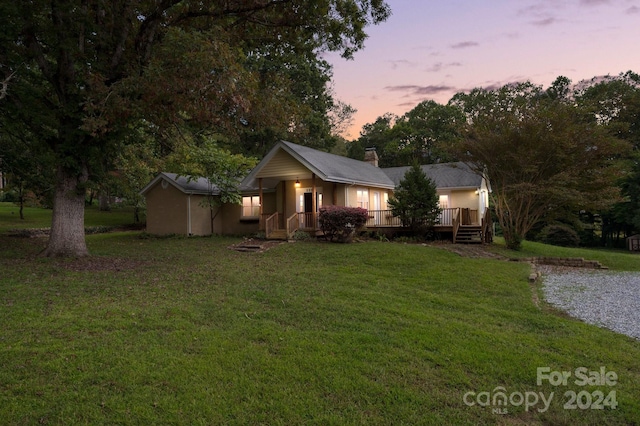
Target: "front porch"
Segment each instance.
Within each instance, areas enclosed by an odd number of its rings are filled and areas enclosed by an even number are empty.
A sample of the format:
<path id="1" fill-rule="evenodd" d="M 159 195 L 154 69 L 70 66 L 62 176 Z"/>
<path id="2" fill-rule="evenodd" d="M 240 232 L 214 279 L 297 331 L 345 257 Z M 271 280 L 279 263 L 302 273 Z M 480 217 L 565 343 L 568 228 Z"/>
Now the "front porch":
<path id="1" fill-rule="evenodd" d="M 437 223 L 434 228 L 437 233 L 451 233 L 453 243 L 492 243 L 493 228 L 487 208 L 479 221 L 479 211 L 467 208 L 447 208 L 441 210 Z M 260 229 L 265 232 L 266 239 L 291 239 L 297 230 L 314 233 L 321 232 L 318 220 L 318 213 L 304 212 L 295 213 L 286 218 L 281 214 L 276 212 L 269 214 L 262 214 L 260 222 Z M 367 229 L 400 228 L 402 223 L 399 217 L 393 215 L 392 210 L 369 210 L 369 219 L 366 225 Z"/>

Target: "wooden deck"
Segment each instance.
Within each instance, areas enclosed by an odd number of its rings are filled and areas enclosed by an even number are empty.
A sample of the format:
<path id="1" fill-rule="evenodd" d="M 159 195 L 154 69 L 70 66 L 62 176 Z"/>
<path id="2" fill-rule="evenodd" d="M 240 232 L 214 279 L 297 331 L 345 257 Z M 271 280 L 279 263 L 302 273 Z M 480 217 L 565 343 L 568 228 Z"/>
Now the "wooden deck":
<path id="1" fill-rule="evenodd" d="M 437 233 L 451 233 L 453 243 L 480 243 L 492 241 L 492 228 L 488 208 L 483 219 L 479 223 L 477 210 L 462 208 L 448 208 L 442 210 L 434 228 Z M 291 239 L 294 233 L 299 230 L 307 232 L 313 232 L 319 230 L 318 215 L 311 213 L 295 213 L 286 219 L 277 213 L 265 215 L 261 218 L 261 229 L 264 229 L 267 239 Z M 388 230 L 402 228 L 402 223 L 399 217 L 393 215 L 392 210 L 369 210 L 369 219 L 366 224 L 367 229 Z"/>

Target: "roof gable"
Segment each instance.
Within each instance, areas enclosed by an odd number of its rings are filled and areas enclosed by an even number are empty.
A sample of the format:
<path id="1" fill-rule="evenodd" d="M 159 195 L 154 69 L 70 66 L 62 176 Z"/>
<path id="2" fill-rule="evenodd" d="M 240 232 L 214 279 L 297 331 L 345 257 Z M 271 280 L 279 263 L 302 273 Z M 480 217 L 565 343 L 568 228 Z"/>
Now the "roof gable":
<path id="1" fill-rule="evenodd" d="M 213 195 L 219 195 L 219 188 L 214 185 L 210 184 L 209 180 L 203 177 L 195 179 L 192 179 L 188 176 L 183 176 L 173 173 L 161 172 L 139 192 L 143 196 L 160 182 L 166 182 L 186 194 Z"/>
<path id="2" fill-rule="evenodd" d="M 319 151 L 315 149 L 287 142 L 281 141 L 272 149 L 245 179 L 242 184 L 242 188 L 253 188 L 257 186 L 255 181 L 259 178 L 276 178 L 276 180 L 286 180 L 307 178 L 312 173 L 324 181 L 337 183 L 354 184 L 392 189 L 395 185 L 391 179 L 380 169 L 368 163 L 350 158 Z"/>

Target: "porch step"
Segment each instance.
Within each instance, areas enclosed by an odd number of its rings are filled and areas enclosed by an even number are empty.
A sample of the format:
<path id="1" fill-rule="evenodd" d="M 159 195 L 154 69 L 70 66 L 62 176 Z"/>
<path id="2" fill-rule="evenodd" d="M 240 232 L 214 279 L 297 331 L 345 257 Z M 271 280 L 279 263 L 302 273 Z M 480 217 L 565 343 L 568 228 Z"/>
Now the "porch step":
<path id="1" fill-rule="evenodd" d="M 454 242 L 458 244 L 463 243 L 470 244 L 468 243 L 482 244 L 482 230 L 481 226 L 462 226 L 459 228 Z"/>
<path id="2" fill-rule="evenodd" d="M 269 236 L 267 238 L 271 240 L 287 240 L 288 238 L 287 231 L 284 229 L 279 229 L 271 232 Z"/>

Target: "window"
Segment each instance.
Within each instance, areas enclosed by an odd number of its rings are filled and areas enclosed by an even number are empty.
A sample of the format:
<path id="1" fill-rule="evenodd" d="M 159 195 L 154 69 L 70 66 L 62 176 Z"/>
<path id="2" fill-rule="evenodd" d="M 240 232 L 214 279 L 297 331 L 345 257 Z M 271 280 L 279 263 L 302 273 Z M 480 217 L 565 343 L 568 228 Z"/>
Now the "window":
<path id="1" fill-rule="evenodd" d="M 243 196 L 242 199 L 242 217 L 258 217 L 260 214 L 260 196 Z"/>
<path id="2" fill-rule="evenodd" d="M 356 192 L 356 207 L 358 207 L 369 210 L 369 199 L 368 190 L 366 189 L 358 189 Z"/>
<path id="3" fill-rule="evenodd" d="M 445 209 L 449 208 L 449 196 L 447 195 L 440 195 L 439 198 L 439 206 L 441 209 Z"/>

